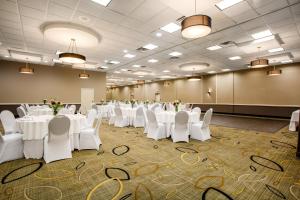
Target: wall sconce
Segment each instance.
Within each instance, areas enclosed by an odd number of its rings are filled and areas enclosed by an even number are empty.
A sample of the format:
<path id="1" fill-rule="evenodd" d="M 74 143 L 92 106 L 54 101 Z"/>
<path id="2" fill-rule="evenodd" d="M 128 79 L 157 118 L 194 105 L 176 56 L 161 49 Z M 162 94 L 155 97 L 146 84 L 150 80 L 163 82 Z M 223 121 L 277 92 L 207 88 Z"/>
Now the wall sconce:
<path id="1" fill-rule="evenodd" d="M 209 88 L 207 93 L 209 97 L 211 95 L 212 91 L 212 90 L 213 89 Z"/>

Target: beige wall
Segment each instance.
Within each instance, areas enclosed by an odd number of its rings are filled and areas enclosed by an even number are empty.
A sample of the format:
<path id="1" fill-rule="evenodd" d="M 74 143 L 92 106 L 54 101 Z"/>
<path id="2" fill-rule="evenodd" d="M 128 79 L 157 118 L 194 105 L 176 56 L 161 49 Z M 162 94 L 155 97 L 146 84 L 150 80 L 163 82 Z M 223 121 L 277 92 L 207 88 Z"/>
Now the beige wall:
<path id="1" fill-rule="evenodd" d="M 106 74 L 99 72 L 87 72 L 90 74 L 90 78 L 86 80 L 77 78 L 81 70 L 64 67 L 53 66 L 35 65 L 29 64 L 34 67 L 35 73 L 34 75 L 18 74 L 18 70 L 20 66 L 24 65 L 24 63 L 5 61 L 0 61 L 0 103 L 4 104 L 7 103 L 41 103 L 43 98 L 49 99 L 54 98 L 66 103 L 80 103 L 81 99 L 81 88 L 94 88 L 95 96 L 95 102 L 98 102 L 102 99 L 106 99 Z"/>
<path id="2" fill-rule="evenodd" d="M 282 75 L 270 77 L 266 75 L 266 68 L 260 69 L 251 69 L 204 76 L 202 80 L 193 82 L 183 79 L 169 81 L 170 85 L 166 86 L 163 81 L 141 85 L 140 85 L 138 89 L 133 89 L 134 98 L 141 100 L 145 99 L 154 100 L 156 92 L 160 92 L 161 97 L 161 101 L 173 101 L 176 99 L 180 99 L 185 102 L 196 103 L 238 104 L 261 105 L 275 105 L 298 106 L 300 105 L 300 63 L 280 66 L 278 68 L 282 69 Z M 127 86 L 127 90 L 124 89 L 125 87 L 116 88 L 110 91 L 112 95 L 112 99 L 130 99 L 129 91 L 132 86 Z M 210 88 L 212 91 L 211 95 L 206 94 Z"/>

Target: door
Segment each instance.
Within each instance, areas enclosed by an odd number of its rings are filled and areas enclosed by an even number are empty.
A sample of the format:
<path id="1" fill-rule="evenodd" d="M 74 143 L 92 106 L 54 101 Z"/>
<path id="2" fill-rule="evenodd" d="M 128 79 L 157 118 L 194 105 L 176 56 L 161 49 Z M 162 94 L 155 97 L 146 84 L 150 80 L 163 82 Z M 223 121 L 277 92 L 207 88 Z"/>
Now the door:
<path id="1" fill-rule="evenodd" d="M 93 104 L 94 102 L 94 88 L 81 88 L 81 103 L 82 109 L 83 111 L 87 111 L 91 109 L 92 102 Z"/>

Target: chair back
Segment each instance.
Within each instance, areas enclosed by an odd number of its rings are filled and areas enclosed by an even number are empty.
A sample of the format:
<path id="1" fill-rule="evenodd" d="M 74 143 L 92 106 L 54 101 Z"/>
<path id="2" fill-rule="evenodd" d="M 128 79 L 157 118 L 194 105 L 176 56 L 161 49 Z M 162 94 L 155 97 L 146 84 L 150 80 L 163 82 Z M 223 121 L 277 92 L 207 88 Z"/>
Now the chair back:
<path id="1" fill-rule="evenodd" d="M 27 112 L 29 112 L 30 108 L 29 104 L 25 104 L 25 109 L 26 107 Z"/>
<path id="2" fill-rule="evenodd" d="M 147 110 L 146 113 L 147 118 L 149 127 L 150 129 L 153 128 L 157 128 L 158 126 L 157 120 L 155 115 L 153 111 L 151 110 Z"/>
<path id="3" fill-rule="evenodd" d="M 139 117 L 143 117 L 144 116 L 143 107 L 139 107 L 138 109 L 137 107 L 136 114 L 137 119 Z"/>
<path id="4" fill-rule="evenodd" d="M 158 103 L 155 103 L 151 108 L 150 110 L 154 112 L 155 112 L 155 109 L 160 106 Z"/>
<path id="5" fill-rule="evenodd" d="M 76 108 L 76 106 L 75 105 L 71 105 L 68 109 L 70 110 L 71 114 L 75 114 Z"/>
<path id="6" fill-rule="evenodd" d="M 0 114 L 0 118 L 4 129 L 5 133 L 8 133 L 17 131 L 17 127 L 16 120 L 12 112 L 7 110 L 3 110 Z"/>
<path id="7" fill-rule="evenodd" d="M 211 121 L 213 110 L 211 107 L 209 110 L 207 110 L 203 118 L 203 121 L 202 128 L 207 128 L 209 125 Z"/>
<path id="8" fill-rule="evenodd" d="M 189 117 L 188 113 L 185 111 L 182 111 L 178 112 L 175 116 L 175 132 L 176 130 L 179 131 L 187 131 L 188 127 L 188 123 Z"/>
<path id="9" fill-rule="evenodd" d="M 18 106 L 20 107 L 16 107 L 18 108 L 16 109 L 18 114 L 20 118 L 24 117 L 26 114 L 26 112 L 22 106 Z"/>
<path id="10" fill-rule="evenodd" d="M 197 113 L 197 119 L 201 120 L 200 119 L 201 115 L 201 109 L 198 107 L 196 107 L 192 109 L 192 111 Z"/>
<path id="11" fill-rule="evenodd" d="M 96 110 L 97 114 L 98 112 L 98 108 L 96 104 L 92 104 L 92 109 Z"/>
<path id="12" fill-rule="evenodd" d="M 166 107 L 167 109 L 167 111 L 175 111 L 175 107 L 172 103 L 168 103 Z"/>
<path id="13" fill-rule="evenodd" d="M 50 121 L 48 125 L 49 134 L 48 137 L 48 142 L 49 142 L 56 139 L 57 138 L 61 138 L 64 136 L 66 136 L 66 138 L 69 138 L 70 120 L 68 117 L 62 115 L 58 115 L 51 120 Z"/>
<path id="14" fill-rule="evenodd" d="M 92 126 L 92 122 L 93 123 L 97 116 L 97 111 L 94 109 L 92 109 L 88 112 L 87 117 L 87 123 L 90 128 Z"/>
<path id="15" fill-rule="evenodd" d="M 123 117 L 122 112 L 120 107 L 115 107 L 114 109 L 116 117 L 121 117 L 122 118 Z"/>

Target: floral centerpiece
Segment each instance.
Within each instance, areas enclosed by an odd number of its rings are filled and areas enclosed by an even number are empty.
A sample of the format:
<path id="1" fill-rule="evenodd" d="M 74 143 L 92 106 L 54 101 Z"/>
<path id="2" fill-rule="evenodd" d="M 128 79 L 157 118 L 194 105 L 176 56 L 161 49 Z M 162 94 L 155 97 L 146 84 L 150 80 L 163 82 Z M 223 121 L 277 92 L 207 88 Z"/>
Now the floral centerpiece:
<path id="1" fill-rule="evenodd" d="M 182 102 L 179 100 L 175 100 L 173 103 L 174 107 L 175 105 L 175 110 L 177 113 L 179 109 L 177 108 L 179 108 L 179 104 Z"/>
<path id="2" fill-rule="evenodd" d="M 57 101 L 51 100 L 51 103 L 49 107 L 53 109 L 54 116 L 55 114 L 56 116 L 58 112 L 62 107 L 63 109 L 63 104 L 59 101 Z"/>
<path id="3" fill-rule="evenodd" d="M 125 104 L 129 104 L 131 102 L 129 100 L 125 100 Z"/>
<path id="4" fill-rule="evenodd" d="M 131 99 L 130 102 L 132 106 L 133 109 L 135 102 L 136 104 L 136 100 L 135 99 Z"/>
<path id="5" fill-rule="evenodd" d="M 45 105 L 47 103 L 47 99 L 43 99 L 43 104 Z"/>

